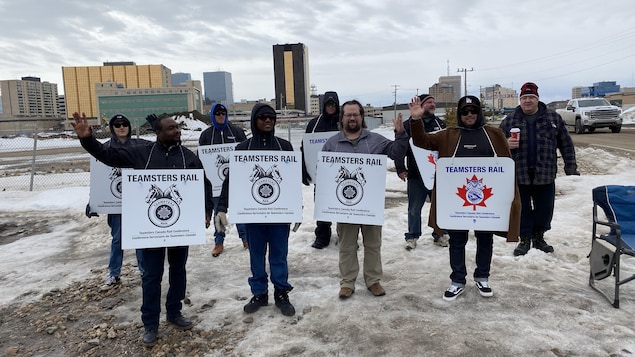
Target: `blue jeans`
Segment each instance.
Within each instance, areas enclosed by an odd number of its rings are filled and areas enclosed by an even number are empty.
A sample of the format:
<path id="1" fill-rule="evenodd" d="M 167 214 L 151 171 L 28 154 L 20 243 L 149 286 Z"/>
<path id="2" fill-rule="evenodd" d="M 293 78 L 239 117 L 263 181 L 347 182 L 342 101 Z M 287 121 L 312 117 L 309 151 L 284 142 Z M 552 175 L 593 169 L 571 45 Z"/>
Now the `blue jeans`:
<path id="1" fill-rule="evenodd" d="M 111 229 L 111 234 L 112 238 L 111 245 L 109 263 L 109 275 L 112 276 L 119 277 L 121 273 L 121 269 L 123 260 L 123 254 L 121 239 L 122 221 L 121 214 L 108 214 L 107 219 L 108 224 Z M 136 250 L 137 264 L 138 268 L 142 275 L 144 273 L 143 264 L 142 266 L 143 258 L 139 249 Z"/>
<path id="2" fill-rule="evenodd" d="M 426 198 L 429 194 L 429 190 L 425 186 L 421 178 L 408 178 L 407 183 L 408 209 L 408 231 L 405 235 L 405 240 L 418 239 L 421 235 L 421 231 L 422 227 L 421 222 L 421 214 Z"/>
<path id="3" fill-rule="evenodd" d="M 248 280 L 253 295 L 258 295 L 267 294 L 268 290 L 268 278 L 265 260 L 268 247 L 269 253 L 268 259 L 271 276 L 271 281 L 275 289 L 283 291 L 288 291 L 293 288 L 288 282 L 288 268 L 287 259 L 290 224 L 286 223 L 274 224 L 245 224 L 247 232 L 247 238 L 249 246 L 250 266 L 252 275 Z"/>
<path id="4" fill-rule="evenodd" d="M 465 262 L 465 247 L 468 241 L 468 231 L 457 231 L 449 230 L 449 244 L 450 264 L 452 272 L 450 278 L 452 282 L 465 285 L 467 273 Z M 487 280 L 490 274 L 490 269 L 493 250 L 493 232 L 488 232 L 476 231 L 475 234 L 477 240 L 476 255 L 476 268 L 473 276 L 476 281 L 483 280 Z"/>
<path id="5" fill-rule="evenodd" d="M 164 271 L 164 264 L 166 253 L 169 265 L 169 286 L 165 304 L 168 319 L 175 318 L 181 315 L 182 301 L 185 297 L 186 287 L 186 265 L 189 247 L 185 246 L 180 247 L 152 248 L 140 249 L 143 255 L 145 272 L 142 277 L 142 296 L 143 300 L 141 310 L 143 324 L 146 330 L 154 330 L 158 329 L 161 309 L 161 284 Z"/>
<path id="6" fill-rule="evenodd" d="M 520 237 L 531 237 L 533 233 L 541 232 L 545 232 L 551 229 L 551 223 L 554 211 L 555 193 L 555 182 L 547 185 L 518 185 L 521 201 L 521 206 Z"/>
<path id="7" fill-rule="evenodd" d="M 236 228 L 239 236 L 243 242 L 247 242 L 245 224 L 236 224 Z M 215 229 L 214 235 L 215 238 L 214 241 L 215 244 L 224 244 L 225 232 L 220 232 Z M 215 228 L 215 220 L 218 213 L 217 209 L 220 197 L 213 197 L 214 211 L 212 220 L 212 224 Z"/>

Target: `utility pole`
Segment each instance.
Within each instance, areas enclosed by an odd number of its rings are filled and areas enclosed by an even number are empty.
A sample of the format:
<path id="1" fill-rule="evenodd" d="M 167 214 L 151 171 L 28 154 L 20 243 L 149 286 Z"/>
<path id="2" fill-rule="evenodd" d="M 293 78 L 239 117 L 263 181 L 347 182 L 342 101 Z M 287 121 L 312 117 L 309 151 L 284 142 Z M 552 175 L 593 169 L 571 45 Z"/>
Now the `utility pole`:
<path id="1" fill-rule="evenodd" d="M 396 110 L 397 102 L 396 104 L 397 96 L 397 90 L 399 86 L 400 85 L 395 84 L 395 85 L 390 86 L 394 88 L 394 119 L 398 118 L 397 117 Z M 384 124 L 383 119 L 382 117 L 382 124 Z"/>
<path id="2" fill-rule="evenodd" d="M 456 71 L 458 72 L 463 72 L 464 80 L 464 95 L 467 95 L 467 72 L 469 71 L 473 71 L 473 68 L 468 69 L 464 68 L 461 68 Z"/>

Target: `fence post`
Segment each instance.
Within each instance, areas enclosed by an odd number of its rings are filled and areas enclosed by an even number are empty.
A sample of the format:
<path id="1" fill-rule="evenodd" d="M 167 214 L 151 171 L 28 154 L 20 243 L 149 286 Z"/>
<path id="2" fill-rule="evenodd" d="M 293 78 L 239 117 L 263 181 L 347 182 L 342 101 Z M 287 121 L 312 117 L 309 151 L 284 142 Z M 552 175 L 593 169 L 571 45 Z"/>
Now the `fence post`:
<path id="1" fill-rule="evenodd" d="M 32 162 L 31 166 L 30 185 L 30 191 L 33 191 L 34 178 L 35 172 L 36 148 L 37 150 L 37 130 L 38 126 L 36 120 L 35 126 L 33 132 L 33 145 Z"/>

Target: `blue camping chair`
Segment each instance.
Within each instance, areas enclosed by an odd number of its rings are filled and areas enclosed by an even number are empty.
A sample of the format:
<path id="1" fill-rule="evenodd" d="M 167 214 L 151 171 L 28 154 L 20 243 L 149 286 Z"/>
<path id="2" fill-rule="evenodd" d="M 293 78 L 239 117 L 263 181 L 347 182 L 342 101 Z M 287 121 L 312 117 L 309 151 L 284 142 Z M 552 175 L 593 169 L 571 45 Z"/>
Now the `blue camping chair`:
<path id="1" fill-rule="evenodd" d="M 620 265 L 622 255 L 635 256 L 635 186 L 625 186 L 609 185 L 596 187 L 592 190 L 593 200 L 593 226 L 592 247 L 589 255 L 590 263 L 590 274 L 589 283 L 592 288 L 602 294 L 615 308 L 619 308 L 619 290 L 620 286 L 635 279 L 635 274 L 622 279 Z M 595 281 L 609 277 L 613 273 L 614 279 L 614 290 L 613 297 L 596 286 Z M 599 234 L 597 229 L 599 225 L 605 226 L 609 228 L 608 234 Z M 605 221 L 598 219 L 598 206 L 603 210 L 607 219 Z"/>

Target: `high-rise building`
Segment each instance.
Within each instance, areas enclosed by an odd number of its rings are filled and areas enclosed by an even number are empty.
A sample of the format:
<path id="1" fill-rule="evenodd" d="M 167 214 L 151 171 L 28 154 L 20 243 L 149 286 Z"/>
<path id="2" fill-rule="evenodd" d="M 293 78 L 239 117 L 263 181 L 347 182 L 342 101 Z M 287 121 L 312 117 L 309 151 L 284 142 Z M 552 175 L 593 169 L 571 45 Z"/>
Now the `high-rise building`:
<path id="1" fill-rule="evenodd" d="M 34 77 L 22 77 L 21 80 L 4 80 L 0 81 L 0 90 L 2 94 L 2 99 L 3 117 L 20 118 L 59 118 L 59 114 L 57 106 L 57 98 L 58 94 L 57 83 L 41 82 L 40 78 Z"/>
<path id="2" fill-rule="evenodd" d="M 102 66 L 62 67 L 66 105 L 67 118 L 71 116 L 73 112 L 85 113 L 88 118 L 98 118 L 97 102 L 95 92 L 95 83 L 111 82 L 121 84 L 126 88 L 163 88 L 172 86 L 171 70 L 163 65 L 137 65 L 133 62 L 104 62 Z"/>
<path id="3" fill-rule="evenodd" d="M 172 85 L 174 86 L 182 84 L 185 84 L 186 82 L 191 80 L 191 75 L 192 74 L 188 73 L 176 72 L 178 73 L 172 73 Z"/>
<path id="4" fill-rule="evenodd" d="M 308 47 L 301 43 L 295 44 L 273 45 L 274 74 L 275 88 L 276 109 L 280 110 L 287 109 L 303 110 L 306 114 L 310 112 L 310 106 L 309 102 L 310 94 Z"/>
<path id="5" fill-rule="evenodd" d="M 233 86 L 231 73 L 223 71 L 217 71 L 213 72 L 203 72 L 205 102 L 210 103 L 221 103 L 227 106 L 231 106 L 234 102 L 233 95 Z"/>
<path id="6" fill-rule="evenodd" d="M 454 76 L 443 76 L 439 77 L 439 84 L 444 85 L 448 85 L 452 86 L 453 90 L 453 102 L 456 104 L 461 97 L 462 89 L 462 84 L 461 80 L 462 78 L 459 74 Z"/>

